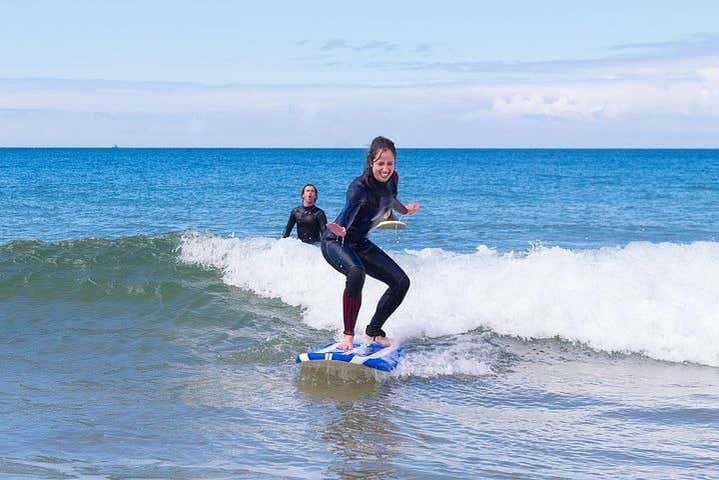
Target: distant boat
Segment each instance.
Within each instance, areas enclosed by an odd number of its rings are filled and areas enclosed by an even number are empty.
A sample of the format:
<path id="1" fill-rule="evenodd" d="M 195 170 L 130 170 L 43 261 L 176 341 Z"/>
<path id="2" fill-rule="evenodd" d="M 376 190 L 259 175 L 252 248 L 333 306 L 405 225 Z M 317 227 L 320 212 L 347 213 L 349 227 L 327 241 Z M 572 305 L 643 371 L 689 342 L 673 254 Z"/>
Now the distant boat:
<path id="1" fill-rule="evenodd" d="M 112 147 L 112 149 L 119 149 L 118 145 L 114 144 Z"/>

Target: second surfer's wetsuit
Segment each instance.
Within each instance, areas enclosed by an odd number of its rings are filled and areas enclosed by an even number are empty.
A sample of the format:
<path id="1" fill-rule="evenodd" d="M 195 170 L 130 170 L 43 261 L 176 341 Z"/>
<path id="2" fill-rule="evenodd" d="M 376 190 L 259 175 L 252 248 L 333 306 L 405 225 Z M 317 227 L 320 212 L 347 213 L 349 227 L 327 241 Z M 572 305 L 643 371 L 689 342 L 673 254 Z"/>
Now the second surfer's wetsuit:
<path id="1" fill-rule="evenodd" d="M 322 234 L 325 230 L 327 220 L 323 210 L 314 205 L 308 207 L 301 205 L 291 211 L 289 219 L 282 236 L 284 238 L 289 236 L 296 223 L 297 225 L 297 234 L 299 239 L 305 243 L 316 243 L 320 241 Z"/>
<path id="2" fill-rule="evenodd" d="M 336 236 L 327 229 L 322 239 L 321 250 L 325 259 L 337 270 L 346 276 L 346 282 L 343 299 L 344 334 L 353 335 L 356 322 L 361 303 L 361 294 L 366 274 L 383 282 L 389 287 L 380 299 L 375 313 L 365 331 L 368 336 L 387 336 L 381 327 L 387 319 L 401 303 L 409 287 L 410 281 L 404 271 L 383 251 L 369 240 L 367 236 L 370 230 L 380 222 L 391 209 L 396 199 L 398 180 L 396 173 L 387 183 L 379 182 L 369 174 L 366 179 L 364 175 L 355 179 L 348 188 L 345 207 L 334 222 L 347 229 L 344 239 Z"/>

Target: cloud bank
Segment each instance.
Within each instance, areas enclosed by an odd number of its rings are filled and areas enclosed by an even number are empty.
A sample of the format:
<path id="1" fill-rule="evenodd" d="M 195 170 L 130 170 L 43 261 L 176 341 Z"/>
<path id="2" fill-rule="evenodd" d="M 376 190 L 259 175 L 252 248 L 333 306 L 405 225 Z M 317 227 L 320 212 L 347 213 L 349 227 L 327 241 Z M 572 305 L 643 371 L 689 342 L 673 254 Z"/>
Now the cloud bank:
<path id="1" fill-rule="evenodd" d="M 619 55 L 596 60 L 505 64 L 489 62 L 457 64 L 434 64 L 436 68 L 499 72 L 503 75 L 451 82 L 419 83 L 328 84 L 271 86 L 231 84 L 219 87 L 201 84 L 23 79 L 0 80 L 0 146 L 106 146 L 115 144 L 131 146 L 360 146 L 379 133 L 392 137 L 403 146 L 532 147 L 717 147 L 719 136 L 719 45 L 716 36 L 704 35 L 677 42 L 617 46 Z M 354 48 L 396 48 L 382 42 L 353 47 L 341 39 L 326 43 L 327 49 Z M 407 64 L 401 68 L 431 69 L 431 64 Z"/>

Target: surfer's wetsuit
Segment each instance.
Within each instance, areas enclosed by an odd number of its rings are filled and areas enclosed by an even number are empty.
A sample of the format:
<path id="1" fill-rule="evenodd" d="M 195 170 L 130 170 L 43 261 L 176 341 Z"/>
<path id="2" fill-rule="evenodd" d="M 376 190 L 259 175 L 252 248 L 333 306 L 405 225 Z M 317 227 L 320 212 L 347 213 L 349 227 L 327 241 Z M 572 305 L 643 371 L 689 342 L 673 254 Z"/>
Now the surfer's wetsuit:
<path id="1" fill-rule="evenodd" d="M 356 322 L 361 303 L 361 294 L 366 274 L 383 282 L 389 287 L 380 299 L 375 313 L 366 329 L 366 335 L 373 337 L 386 335 L 381 327 L 387 319 L 401 303 L 409 287 L 410 281 L 404 271 L 383 251 L 369 240 L 367 236 L 370 230 L 378 224 L 391 209 L 396 199 L 398 182 L 398 176 L 396 172 L 387 183 L 378 182 L 370 174 L 366 180 L 364 175 L 355 179 L 348 188 L 345 207 L 334 222 L 347 229 L 344 240 L 327 230 L 322 239 L 321 250 L 325 259 L 337 270 L 347 277 L 343 298 L 344 334 L 353 335 Z"/>
<path id="2" fill-rule="evenodd" d="M 316 243 L 320 241 L 322 234 L 325 230 L 327 221 L 324 211 L 316 206 L 305 207 L 304 205 L 300 205 L 292 210 L 287 224 L 283 233 L 282 238 L 288 237 L 297 223 L 297 234 L 299 239 L 305 243 Z"/>

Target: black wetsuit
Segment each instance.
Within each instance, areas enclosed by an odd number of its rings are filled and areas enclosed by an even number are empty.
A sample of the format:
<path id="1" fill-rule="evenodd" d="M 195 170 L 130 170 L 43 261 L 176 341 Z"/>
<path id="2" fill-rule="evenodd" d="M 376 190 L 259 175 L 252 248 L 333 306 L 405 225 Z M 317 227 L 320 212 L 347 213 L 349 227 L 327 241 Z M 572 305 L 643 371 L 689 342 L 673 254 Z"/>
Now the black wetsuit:
<path id="1" fill-rule="evenodd" d="M 304 205 L 300 205 L 291 211 L 289 219 L 282 236 L 284 238 L 289 236 L 296 222 L 297 226 L 297 234 L 299 239 L 305 243 L 316 243 L 320 241 L 322 234 L 325 230 L 327 221 L 324 211 L 316 206 L 305 207 Z"/>
<path id="2" fill-rule="evenodd" d="M 343 300 L 344 334 L 353 335 L 358 313 L 361 303 L 361 293 L 366 274 L 383 282 L 389 287 L 380 299 L 374 315 L 366 329 L 366 334 L 370 336 L 387 336 L 381 327 L 387 319 L 401 303 L 409 287 L 409 279 L 403 270 L 383 251 L 369 240 L 367 236 L 370 230 L 380 222 L 391 209 L 397 194 L 398 176 L 394 175 L 387 183 L 378 182 L 371 175 L 366 180 L 363 175 L 355 179 L 348 188 L 345 207 L 334 222 L 348 230 L 343 240 L 327 230 L 323 236 L 321 248 L 324 258 L 337 270 L 347 277 Z"/>

